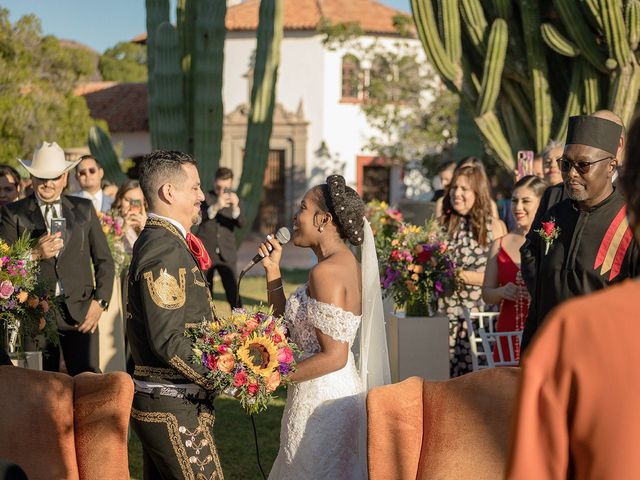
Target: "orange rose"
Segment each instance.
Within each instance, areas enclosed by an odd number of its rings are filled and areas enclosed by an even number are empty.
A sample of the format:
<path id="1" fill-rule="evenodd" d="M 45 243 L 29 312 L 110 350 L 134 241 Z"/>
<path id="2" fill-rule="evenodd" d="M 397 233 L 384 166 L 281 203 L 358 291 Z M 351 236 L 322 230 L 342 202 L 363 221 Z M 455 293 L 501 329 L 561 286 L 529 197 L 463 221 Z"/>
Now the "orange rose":
<path id="1" fill-rule="evenodd" d="M 424 271 L 424 267 L 421 265 L 416 265 L 413 270 L 416 274 L 422 273 Z"/>
<path id="2" fill-rule="evenodd" d="M 27 303 L 29 307 L 34 309 L 38 307 L 39 303 L 39 299 L 35 296 L 29 296 Z"/>
<path id="3" fill-rule="evenodd" d="M 25 291 L 20 291 L 17 296 L 17 299 L 19 303 L 24 303 L 28 298 L 28 293 Z"/>
<path id="4" fill-rule="evenodd" d="M 251 318 L 247 320 L 245 328 L 251 331 L 255 330 L 259 325 L 259 323 L 256 319 L 252 318 Z"/>
<path id="5" fill-rule="evenodd" d="M 225 353 L 218 357 L 217 368 L 221 371 L 225 373 L 229 373 L 232 371 L 235 364 L 233 354 L 229 353 Z"/>
<path id="6" fill-rule="evenodd" d="M 39 320 L 39 329 L 40 331 L 44 330 L 44 329 L 46 325 L 46 321 L 45 319 L 41 317 Z"/>
<path id="7" fill-rule="evenodd" d="M 271 392 L 275 390 L 280 384 L 281 380 L 280 374 L 277 370 L 267 379 L 266 384 L 266 388 L 268 392 Z"/>
<path id="8" fill-rule="evenodd" d="M 222 341 L 227 345 L 228 345 L 232 344 L 234 339 L 240 334 L 236 333 L 230 333 L 223 336 L 222 337 Z"/>

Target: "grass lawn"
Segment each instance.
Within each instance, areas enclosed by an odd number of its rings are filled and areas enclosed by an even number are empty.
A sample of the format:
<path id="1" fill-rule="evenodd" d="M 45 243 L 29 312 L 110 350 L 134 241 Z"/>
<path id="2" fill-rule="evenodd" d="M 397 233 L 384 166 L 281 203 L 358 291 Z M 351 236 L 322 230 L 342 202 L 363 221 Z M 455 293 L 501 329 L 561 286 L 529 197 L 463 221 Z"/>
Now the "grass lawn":
<path id="1" fill-rule="evenodd" d="M 215 402 L 216 414 L 214 434 L 226 480 L 261 479 L 257 463 L 253 433 L 250 417 L 246 415 L 236 400 L 225 397 L 218 397 Z M 267 476 L 277 454 L 279 442 L 280 421 L 284 407 L 286 392 L 283 388 L 276 392 L 278 398 L 273 401 L 267 411 L 254 417 L 257 429 L 261 463 Z M 267 304 L 265 277 L 247 277 L 242 281 L 241 290 L 242 301 L 246 305 Z M 132 430 L 129 442 L 129 466 L 131 479 L 142 479 L 142 452 L 140 442 Z M 302 283 L 306 281 L 308 272 L 304 270 L 284 270 L 283 275 L 286 297 Z M 214 301 L 219 315 L 227 315 L 230 310 L 225 298 L 221 283 L 217 282 L 214 287 Z"/>

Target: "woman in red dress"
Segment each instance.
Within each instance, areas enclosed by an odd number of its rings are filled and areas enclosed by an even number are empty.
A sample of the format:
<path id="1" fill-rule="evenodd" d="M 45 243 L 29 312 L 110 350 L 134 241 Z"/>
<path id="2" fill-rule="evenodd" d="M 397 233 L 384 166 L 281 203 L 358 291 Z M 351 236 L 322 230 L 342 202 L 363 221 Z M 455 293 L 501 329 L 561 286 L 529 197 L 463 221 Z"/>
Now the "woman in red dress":
<path id="1" fill-rule="evenodd" d="M 488 304 L 500 304 L 500 312 L 497 323 L 496 331 L 501 332 L 522 331 L 524 327 L 528 312 L 529 302 L 529 295 L 520 273 L 520 247 L 525 243 L 525 236 L 532 224 L 543 193 L 547 185 L 543 180 L 534 176 L 526 176 L 519 180 L 514 187 L 511 206 L 516 223 L 515 229 L 503 237 L 493 242 L 489 251 L 482 291 L 483 300 Z M 504 360 L 511 360 L 507 338 L 502 338 L 501 341 Z M 519 360 L 519 344 L 516 339 L 514 347 L 515 360 Z M 498 361 L 498 351 L 494 349 L 494 359 Z"/>

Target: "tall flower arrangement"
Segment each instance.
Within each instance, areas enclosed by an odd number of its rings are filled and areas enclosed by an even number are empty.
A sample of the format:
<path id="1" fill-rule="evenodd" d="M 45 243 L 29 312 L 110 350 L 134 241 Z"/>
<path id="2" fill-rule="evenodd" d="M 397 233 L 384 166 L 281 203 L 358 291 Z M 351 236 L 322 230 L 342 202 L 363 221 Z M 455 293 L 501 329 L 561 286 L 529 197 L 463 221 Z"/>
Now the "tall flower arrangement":
<path id="1" fill-rule="evenodd" d="M 56 316 L 58 312 L 58 304 L 49 294 L 48 286 L 38 278 L 39 269 L 38 262 L 32 259 L 32 241 L 27 233 L 10 246 L 0 240 L 0 322 L 7 335 L 7 343 L 6 348 L 11 352 L 22 352 L 24 338 L 29 337 L 34 338 L 39 335 L 43 335 L 47 340 L 57 343 L 58 339 Z"/>
<path id="2" fill-rule="evenodd" d="M 124 234 L 124 220 L 120 217 L 113 214 L 108 214 L 100 212 L 98 214 L 101 223 L 102 229 L 105 234 L 109 248 L 115 264 L 116 272 L 118 275 L 128 268 L 131 260 L 130 256 L 125 250 L 122 241 L 122 237 Z"/>
<path id="3" fill-rule="evenodd" d="M 403 214 L 397 210 L 392 208 L 385 202 L 374 200 L 367 204 L 366 214 L 371 226 L 375 241 L 376 250 L 379 259 L 386 258 L 390 252 L 392 247 L 391 243 L 396 236 L 397 232 L 403 225 Z"/>
<path id="4" fill-rule="evenodd" d="M 256 307 L 249 309 L 234 309 L 230 315 L 213 322 L 205 322 L 187 330 L 186 335 L 193 340 L 193 362 L 203 365 L 210 370 L 208 376 L 218 390 L 237 397 L 249 415 L 257 413 L 267 408 L 268 401 L 274 397 L 274 392 L 279 385 L 289 383 L 290 374 L 295 370 L 294 353 L 298 352 L 298 347 L 287 339 L 286 330 L 281 317 L 275 317 L 271 308 L 266 310 Z"/>
<path id="5" fill-rule="evenodd" d="M 396 306 L 405 307 L 408 315 L 425 315 L 435 313 L 439 299 L 451 295 L 459 289 L 461 284 L 456 263 L 443 234 L 434 220 L 421 227 L 403 223 L 390 243 L 390 252 L 381 252 L 382 256 L 380 260 L 382 273 L 381 280 L 384 295 L 392 297 Z"/>

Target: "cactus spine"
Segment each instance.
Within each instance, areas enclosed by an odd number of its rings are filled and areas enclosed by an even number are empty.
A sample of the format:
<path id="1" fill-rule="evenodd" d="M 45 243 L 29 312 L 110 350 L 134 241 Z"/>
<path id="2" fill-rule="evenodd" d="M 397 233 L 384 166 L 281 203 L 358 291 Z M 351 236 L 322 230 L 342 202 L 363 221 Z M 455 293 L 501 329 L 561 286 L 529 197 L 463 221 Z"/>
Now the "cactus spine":
<path id="1" fill-rule="evenodd" d="M 248 220 L 246 225 L 240 233 L 241 236 L 250 228 L 257 211 L 263 192 L 262 188 L 269 150 L 269 142 L 272 130 L 272 120 L 275 103 L 275 89 L 277 78 L 280 54 L 280 46 L 283 35 L 283 0 L 261 0 L 257 38 L 257 45 L 253 84 L 251 95 L 251 108 L 245 147 L 242 175 L 240 181 L 239 192 L 245 203 L 245 214 Z"/>
<path id="2" fill-rule="evenodd" d="M 120 184 L 127 180 L 127 176 L 123 173 L 118 156 L 115 151 L 110 138 L 108 134 L 98 126 L 92 126 L 89 131 L 88 138 L 88 143 L 91 153 L 100 163 L 104 168 L 105 178 L 117 184 Z"/>

